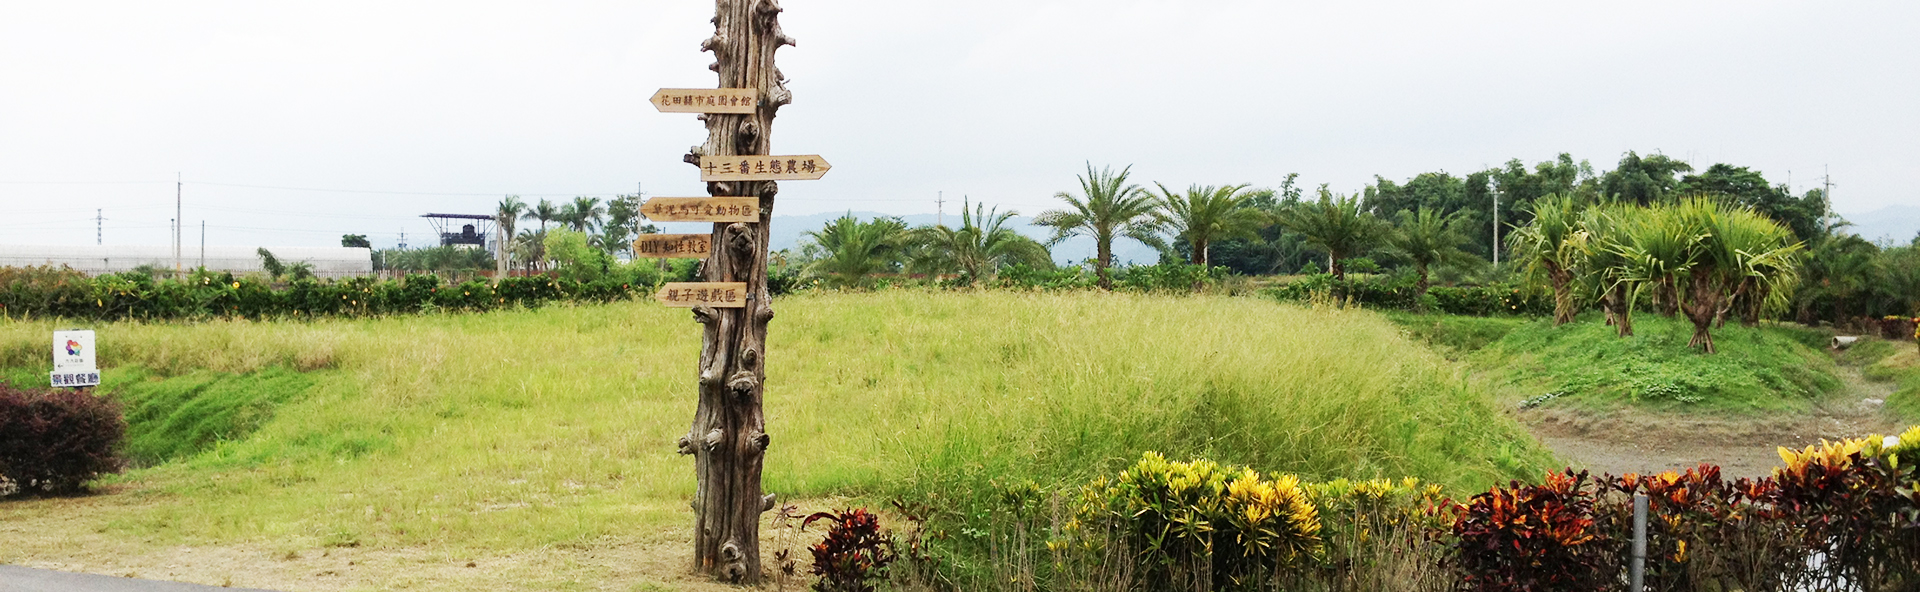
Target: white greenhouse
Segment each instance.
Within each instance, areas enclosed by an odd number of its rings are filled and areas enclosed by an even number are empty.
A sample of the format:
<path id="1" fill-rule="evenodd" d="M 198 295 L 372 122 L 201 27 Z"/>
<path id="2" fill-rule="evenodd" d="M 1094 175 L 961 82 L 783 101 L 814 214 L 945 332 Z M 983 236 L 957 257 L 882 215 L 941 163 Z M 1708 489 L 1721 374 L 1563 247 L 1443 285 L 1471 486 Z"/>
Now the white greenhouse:
<path id="1" fill-rule="evenodd" d="M 176 262 L 171 246 L 17 245 L 0 245 L 0 267 L 49 266 L 66 266 L 91 275 L 129 271 L 144 264 L 170 271 L 175 268 Z M 309 263 L 316 276 L 324 278 L 356 277 L 373 274 L 371 249 L 359 247 L 266 247 L 282 264 Z M 183 269 L 189 270 L 203 266 L 212 271 L 223 271 L 238 274 L 263 272 L 262 259 L 257 253 L 258 247 L 189 246 L 182 252 L 178 262 Z"/>

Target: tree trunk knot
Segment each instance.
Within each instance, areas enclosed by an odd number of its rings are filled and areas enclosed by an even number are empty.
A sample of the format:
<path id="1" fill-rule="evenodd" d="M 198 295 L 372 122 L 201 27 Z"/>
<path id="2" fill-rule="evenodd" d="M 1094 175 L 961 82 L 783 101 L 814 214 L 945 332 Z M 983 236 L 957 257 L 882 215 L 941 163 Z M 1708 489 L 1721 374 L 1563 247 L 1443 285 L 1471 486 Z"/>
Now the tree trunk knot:
<path id="1" fill-rule="evenodd" d="M 771 438 L 769 434 L 762 432 L 755 432 L 750 440 L 758 450 L 764 451 L 769 447 Z"/>
<path id="2" fill-rule="evenodd" d="M 741 354 L 741 367 L 750 370 L 757 369 L 759 362 L 759 354 L 757 349 L 749 347 L 745 349 Z"/>
<path id="3" fill-rule="evenodd" d="M 750 153 L 754 152 L 762 131 L 758 122 L 751 119 L 744 121 L 735 138 L 737 152 L 744 153 Z"/>
<path id="4" fill-rule="evenodd" d="M 680 437 L 677 441 L 677 453 L 681 455 L 691 455 L 696 453 L 694 446 L 692 434 L 688 434 Z"/>
<path id="5" fill-rule="evenodd" d="M 728 244 L 740 257 L 747 265 L 751 266 L 756 241 L 751 228 L 745 223 L 736 222 L 729 225 L 726 231 Z"/>
<path id="6" fill-rule="evenodd" d="M 758 385 L 758 379 L 751 371 L 744 370 L 736 372 L 728 382 L 728 387 L 738 395 L 743 396 L 749 396 L 754 388 Z"/>
<path id="7" fill-rule="evenodd" d="M 694 146 L 689 149 L 687 154 L 683 156 L 683 161 L 696 167 L 700 165 L 700 157 L 704 154 L 704 150 L 702 146 Z"/>
<path id="8" fill-rule="evenodd" d="M 756 317 L 759 322 L 764 324 L 774 318 L 775 314 L 774 310 L 763 300 L 761 306 L 756 308 Z"/>
<path id="9" fill-rule="evenodd" d="M 714 451 L 718 449 L 722 442 L 724 435 L 721 429 L 716 428 L 709 431 L 704 438 L 704 444 L 707 451 Z"/>
<path id="10" fill-rule="evenodd" d="M 705 325 L 709 325 L 713 323 L 717 320 L 716 311 L 713 307 L 703 305 L 694 307 L 691 309 L 697 323 Z"/>
<path id="11" fill-rule="evenodd" d="M 767 493 L 762 498 L 762 503 L 761 512 L 766 512 L 771 510 L 775 507 L 776 501 L 776 495 L 772 493 Z"/>

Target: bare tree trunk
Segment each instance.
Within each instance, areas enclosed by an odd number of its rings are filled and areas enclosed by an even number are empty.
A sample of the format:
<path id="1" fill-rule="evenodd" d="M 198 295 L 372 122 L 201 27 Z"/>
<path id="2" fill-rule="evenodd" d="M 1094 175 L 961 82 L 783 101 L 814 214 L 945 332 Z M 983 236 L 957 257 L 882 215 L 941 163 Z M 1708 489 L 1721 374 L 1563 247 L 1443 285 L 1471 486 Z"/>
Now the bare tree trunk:
<path id="1" fill-rule="evenodd" d="M 1573 278 L 1572 272 L 1555 264 L 1549 262 L 1548 267 L 1549 280 L 1552 286 L 1555 302 L 1554 323 L 1557 327 L 1573 321 L 1577 313 L 1576 302 L 1571 286 Z"/>
<path id="2" fill-rule="evenodd" d="M 1416 262 L 1416 266 L 1417 279 L 1416 284 L 1415 307 L 1418 312 L 1426 312 L 1425 299 L 1430 287 L 1429 266 L 1425 263 Z"/>
<path id="3" fill-rule="evenodd" d="M 761 205 L 758 223 L 715 223 L 712 238 L 714 247 L 700 272 L 708 282 L 746 282 L 749 302 L 745 308 L 698 307 L 692 312 L 705 327 L 699 367 L 699 404 L 690 432 L 679 441 L 680 453 L 695 455 L 698 488 L 693 504 L 696 515 L 694 568 L 726 582 L 752 585 L 763 576 L 759 554 L 759 515 L 773 506 L 773 495 L 761 492 L 761 472 L 770 437 L 765 433 L 763 409 L 767 324 L 773 316 L 767 284 L 769 224 L 778 187 L 774 182 L 710 182 L 707 189 L 712 196 L 758 196 Z M 779 107 L 792 101 L 773 59 L 777 48 L 794 43 L 780 29 L 778 0 L 716 0 L 715 34 L 701 48 L 715 53 L 719 88 L 758 88 L 763 101 L 755 114 L 705 114 L 709 137 L 705 144 L 694 148 L 687 160 L 697 166 L 701 155 L 769 155 L 771 124 Z"/>
<path id="4" fill-rule="evenodd" d="M 1633 336 L 1631 313 L 1631 296 L 1628 291 L 1626 285 L 1622 283 L 1609 288 L 1603 297 L 1602 304 L 1608 314 L 1610 323 L 1616 327 L 1620 337 Z"/>
<path id="5" fill-rule="evenodd" d="M 1694 326 L 1694 332 L 1688 347 L 1698 347 L 1705 353 L 1715 353 L 1710 330 L 1711 326 L 1719 312 L 1720 292 L 1708 276 L 1708 270 L 1698 267 L 1693 271 L 1689 287 L 1689 296 L 1683 308 L 1688 318 Z"/>
<path id="6" fill-rule="evenodd" d="M 1095 239 L 1097 243 L 1096 264 L 1096 274 L 1099 287 L 1104 290 L 1111 291 L 1113 287 L 1110 268 L 1112 255 L 1111 248 L 1111 236 L 1104 240 Z"/>

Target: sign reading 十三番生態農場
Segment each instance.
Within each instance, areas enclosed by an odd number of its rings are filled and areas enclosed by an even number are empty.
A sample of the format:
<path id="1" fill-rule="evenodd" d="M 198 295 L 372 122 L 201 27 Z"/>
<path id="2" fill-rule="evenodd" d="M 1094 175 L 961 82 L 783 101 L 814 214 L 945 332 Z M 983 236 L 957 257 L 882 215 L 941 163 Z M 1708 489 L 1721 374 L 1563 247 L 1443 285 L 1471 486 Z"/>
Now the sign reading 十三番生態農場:
<path id="1" fill-rule="evenodd" d="M 89 330 L 54 331 L 52 342 L 52 354 L 54 366 L 51 376 L 51 384 L 55 387 L 68 387 L 97 386 L 100 382 L 99 373 L 96 363 L 94 331 Z"/>
<path id="2" fill-rule="evenodd" d="M 820 155 L 802 155 L 780 156 L 765 155 L 711 156 L 704 155 L 699 157 L 702 182 L 801 180 L 817 180 L 830 170 L 831 165 Z"/>

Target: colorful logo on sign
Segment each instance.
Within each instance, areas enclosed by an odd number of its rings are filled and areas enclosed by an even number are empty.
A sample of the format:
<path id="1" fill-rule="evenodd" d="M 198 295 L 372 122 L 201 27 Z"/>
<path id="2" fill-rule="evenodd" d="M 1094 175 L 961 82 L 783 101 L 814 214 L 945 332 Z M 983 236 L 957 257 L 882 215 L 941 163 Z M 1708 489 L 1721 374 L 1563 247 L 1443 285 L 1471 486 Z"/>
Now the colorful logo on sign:
<path id="1" fill-rule="evenodd" d="M 75 340 L 69 339 L 66 343 L 66 352 L 71 356 L 78 356 L 81 352 L 81 344 Z"/>

